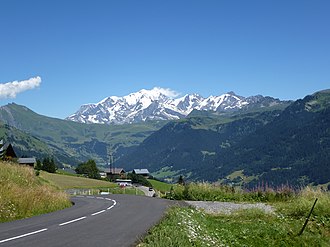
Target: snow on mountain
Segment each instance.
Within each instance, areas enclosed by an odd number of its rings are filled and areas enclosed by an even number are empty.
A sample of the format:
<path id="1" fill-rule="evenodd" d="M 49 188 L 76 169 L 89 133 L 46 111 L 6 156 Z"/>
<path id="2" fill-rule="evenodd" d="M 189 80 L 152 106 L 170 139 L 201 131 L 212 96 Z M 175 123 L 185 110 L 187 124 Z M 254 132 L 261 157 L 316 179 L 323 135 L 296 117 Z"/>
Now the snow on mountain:
<path id="1" fill-rule="evenodd" d="M 85 123 L 119 124 L 143 122 L 149 120 L 170 120 L 179 119 L 185 117 L 194 110 L 221 111 L 232 111 L 249 105 L 250 104 L 260 103 L 264 97 L 259 95 L 246 98 L 231 92 L 218 96 L 212 96 L 205 98 L 197 94 L 190 94 L 176 99 L 177 94 L 173 90 L 156 87 L 150 90 L 143 89 L 137 92 L 122 97 L 112 96 L 104 99 L 98 103 L 82 105 L 78 111 L 66 119 L 68 120 Z M 269 97 L 265 97 L 273 103 L 279 101 Z"/>

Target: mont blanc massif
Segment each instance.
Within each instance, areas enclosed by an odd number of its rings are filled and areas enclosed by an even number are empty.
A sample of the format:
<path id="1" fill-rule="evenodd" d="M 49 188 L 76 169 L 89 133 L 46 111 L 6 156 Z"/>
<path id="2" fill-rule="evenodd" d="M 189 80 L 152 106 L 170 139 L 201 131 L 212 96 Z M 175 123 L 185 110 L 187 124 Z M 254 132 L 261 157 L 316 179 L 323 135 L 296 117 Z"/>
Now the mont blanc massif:
<path id="1" fill-rule="evenodd" d="M 326 184 L 330 182 L 330 90 L 319 91 L 295 101 L 285 101 L 260 95 L 248 97 L 239 96 L 232 92 L 217 96 L 203 97 L 197 94 L 192 94 L 174 98 L 171 90 L 159 88 L 144 90 L 121 97 L 111 96 L 95 104 L 82 105 L 77 112 L 63 120 L 40 115 L 26 107 L 13 103 L 0 107 L 0 130 L 6 140 L 12 143 L 19 156 L 30 155 L 40 158 L 47 154 L 55 158 L 59 166 L 74 165 L 93 158 L 99 166 L 107 166 L 110 151 L 114 156 L 114 166 L 123 168 L 128 171 L 137 168 L 147 168 L 157 178 L 175 182 L 180 175 L 191 181 L 208 181 L 241 185 L 248 187 L 264 183 L 274 186 L 289 184 L 293 186 L 303 186 L 309 184 Z"/>

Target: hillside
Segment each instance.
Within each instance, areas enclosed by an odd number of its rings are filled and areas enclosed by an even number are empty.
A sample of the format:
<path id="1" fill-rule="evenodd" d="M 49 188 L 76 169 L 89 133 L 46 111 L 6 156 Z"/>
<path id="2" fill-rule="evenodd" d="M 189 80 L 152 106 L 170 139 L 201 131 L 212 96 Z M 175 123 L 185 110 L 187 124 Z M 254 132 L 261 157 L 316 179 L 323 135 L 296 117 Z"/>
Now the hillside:
<path id="1" fill-rule="evenodd" d="M 0 123 L 0 135 L 1 139 L 11 143 L 15 148 L 15 152 L 18 157 L 22 157 L 25 156 L 29 157 L 33 156 L 41 159 L 48 155 L 56 155 L 56 150 L 50 148 L 47 144 L 43 142 L 39 139 L 6 124 Z"/>
<path id="2" fill-rule="evenodd" d="M 275 111 L 253 112 L 236 115 L 218 115 L 211 113 L 207 114 L 203 111 L 201 117 L 196 113 L 191 117 L 176 122 L 172 121 L 156 132 L 147 138 L 129 155 L 123 157 L 116 162 L 116 166 L 122 166 L 129 170 L 138 167 L 143 167 L 147 168 L 152 172 L 156 172 L 160 170 L 165 170 L 170 177 L 174 175 L 194 176 L 193 171 L 201 167 L 204 169 L 210 165 L 214 160 L 218 151 L 219 147 L 227 148 L 239 142 L 243 137 L 253 133 L 267 123 L 275 118 L 281 111 L 276 109 Z M 201 179 L 209 179 L 206 176 Z"/>
<path id="3" fill-rule="evenodd" d="M 222 180 L 222 182 L 244 184 L 249 187 L 267 183 L 273 186 L 289 183 L 293 185 L 305 185 L 309 183 L 322 184 L 330 182 L 330 167 L 328 162 L 330 158 L 330 91 L 326 90 L 304 98 L 293 103 L 283 111 L 277 110 L 271 111 L 243 113 L 239 115 L 225 116 L 219 116 L 217 121 L 212 120 L 204 115 L 203 117 L 191 117 L 181 121 L 169 123 L 161 129 L 145 139 L 142 144 L 138 146 L 132 154 L 121 159 L 117 162 L 126 168 L 145 167 L 154 172 L 163 171 L 171 176 L 182 174 L 193 180 L 206 180 L 213 181 Z"/>
<path id="4" fill-rule="evenodd" d="M 110 148 L 116 157 L 120 156 L 126 153 L 130 146 L 136 145 L 142 142 L 146 137 L 166 123 L 160 122 L 149 122 L 138 124 L 115 126 L 96 124 L 85 124 L 43 116 L 36 113 L 25 107 L 13 103 L 0 107 L 0 121 L 8 125 L 24 132 L 31 136 L 31 138 L 35 137 L 48 145 L 48 149 L 47 153 L 54 154 L 59 162 L 68 163 L 73 165 L 91 158 L 95 159 L 99 163 L 103 164 L 108 160 L 107 153 Z M 25 143 L 31 151 L 30 143 Z"/>
<path id="5" fill-rule="evenodd" d="M 204 171 L 210 179 L 214 180 L 220 177 L 224 177 L 236 170 L 244 170 L 244 176 L 254 176 L 255 180 L 250 184 L 267 183 L 274 185 L 285 184 L 289 183 L 303 186 L 309 183 L 322 184 L 326 183 L 330 181 L 330 164 L 329 166 L 330 155 L 330 90 L 315 93 L 315 94 L 296 101 L 271 122 L 247 137 L 237 144 L 228 149 L 219 149 L 217 153 L 217 157 L 214 161 L 213 165 L 208 171 Z"/>
<path id="6" fill-rule="evenodd" d="M 2 162 L 1 160 L 0 165 L 0 222 L 4 222 L 33 216 L 58 210 L 71 206 L 68 196 L 64 193 L 56 191 L 46 185 L 42 185 L 34 174 L 34 170 L 29 167 L 18 166 L 17 164 Z"/>

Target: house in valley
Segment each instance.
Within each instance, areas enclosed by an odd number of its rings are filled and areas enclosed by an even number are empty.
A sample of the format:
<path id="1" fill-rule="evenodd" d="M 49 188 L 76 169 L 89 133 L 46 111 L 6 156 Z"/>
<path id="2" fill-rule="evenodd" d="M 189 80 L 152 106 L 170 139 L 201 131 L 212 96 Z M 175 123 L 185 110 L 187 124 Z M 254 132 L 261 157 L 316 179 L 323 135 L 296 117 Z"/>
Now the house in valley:
<path id="1" fill-rule="evenodd" d="M 34 166 L 36 163 L 36 158 L 18 158 L 18 163 L 21 165 L 27 165 L 33 167 L 34 167 Z"/>
<path id="2" fill-rule="evenodd" d="M 147 178 L 151 175 L 150 174 L 148 170 L 149 169 L 134 169 L 132 173 L 134 174 L 141 175 Z"/>
<path id="3" fill-rule="evenodd" d="M 106 175 L 104 176 L 110 179 L 120 178 L 124 178 L 126 177 L 126 173 L 124 169 L 122 168 L 106 168 L 101 176 L 104 175 Z"/>

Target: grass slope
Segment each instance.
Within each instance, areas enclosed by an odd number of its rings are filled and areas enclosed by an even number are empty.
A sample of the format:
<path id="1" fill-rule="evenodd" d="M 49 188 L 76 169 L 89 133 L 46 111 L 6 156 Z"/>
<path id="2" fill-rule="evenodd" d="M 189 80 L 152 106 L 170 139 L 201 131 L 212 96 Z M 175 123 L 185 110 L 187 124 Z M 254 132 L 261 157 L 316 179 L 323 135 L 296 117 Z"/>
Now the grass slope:
<path id="1" fill-rule="evenodd" d="M 148 179 L 148 180 L 151 184 L 154 189 L 161 192 L 162 193 L 170 192 L 172 187 L 177 185 L 171 184 L 170 184 L 159 181 L 152 179 Z"/>
<path id="2" fill-rule="evenodd" d="M 71 206 L 68 196 L 64 193 L 55 190 L 49 186 L 43 185 L 37 177 L 36 177 L 32 168 L 19 166 L 15 164 L 0 161 L 0 222 L 4 222 L 29 217 L 62 209 Z"/>
<path id="3" fill-rule="evenodd" d="M 117 184 L 106 181 L 86 178 L 69 175 L 49 173 L 41 171 L 40 176 L 43 182 L 55 188 L 62 190 L 76 189 L 79 190 L 86 189 L 91 190 L 91 193 L 98 193 L 102 191 L 109 192 L 115 194 L 126 194 L 141 195 L 145 194 L 141 191 L 131 187 L 123 188 L 119 187 Z M 79 193 L 79 191 L 76 192 Z"/>
<path id="4" fill-rule="evenodd" d="M 49 173 L 42 171 L 41 170 L 40 176 L 42 179 L 51 185 L 61 190 L 71 189 L 75 188 L 79 189 L 88 188 L 86 189 L 99 188 L 112 188 L 117 187 L 117 185 L 113 183 L 111 183 L 107 181 L 92 179 L 81 177 L 72 176 L 60 174 Z"/>

